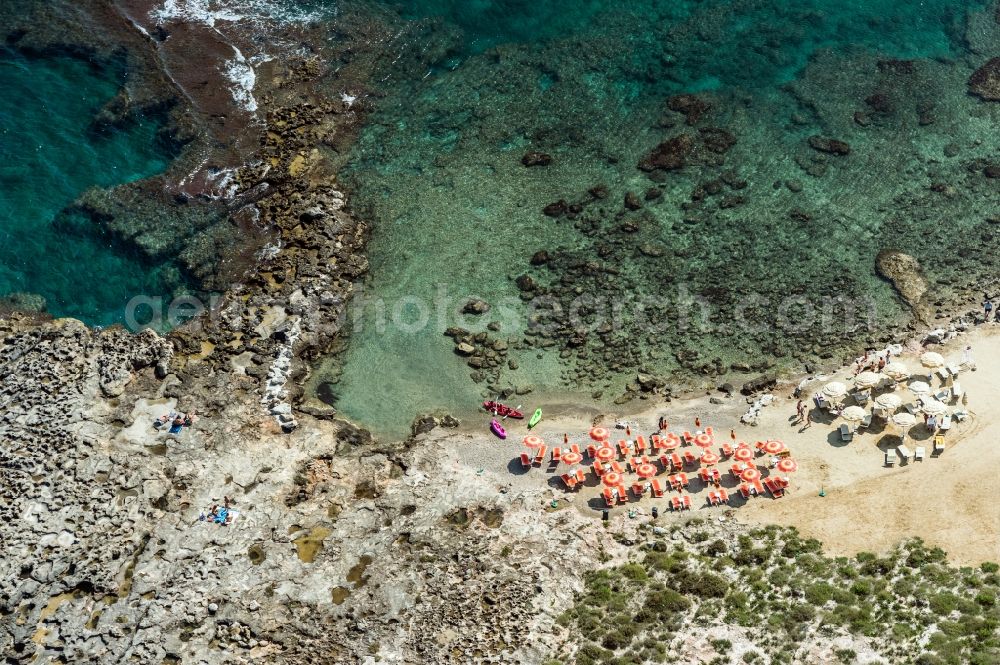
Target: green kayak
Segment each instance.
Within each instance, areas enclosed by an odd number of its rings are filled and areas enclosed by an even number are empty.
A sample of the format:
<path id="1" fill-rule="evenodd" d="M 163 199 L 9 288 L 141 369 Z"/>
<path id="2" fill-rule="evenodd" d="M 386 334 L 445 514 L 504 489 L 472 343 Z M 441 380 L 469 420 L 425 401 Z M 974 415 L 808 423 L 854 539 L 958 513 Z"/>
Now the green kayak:
<path id="1" fill-rule="evenodd" d="M 528 422 L 528 429 L 533 428 L 541 420 L 542 416 L 542 409 L 539 408 L 535 410 Z"/>

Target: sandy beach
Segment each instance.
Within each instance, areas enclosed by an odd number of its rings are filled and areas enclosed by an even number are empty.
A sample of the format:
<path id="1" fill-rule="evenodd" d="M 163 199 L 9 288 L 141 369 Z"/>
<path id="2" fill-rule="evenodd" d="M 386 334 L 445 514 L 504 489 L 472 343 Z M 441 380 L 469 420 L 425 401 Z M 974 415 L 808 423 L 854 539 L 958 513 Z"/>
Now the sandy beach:
<path id="1" fill-rule="evenodd" d="M 735 498 L 729 507 L 708 507 L 706 487 L 691 473 L 692 511 L 676 514 L 669 511 L 668 498 L 635 500 L 612 511 L 612 519 L 649 513 L 655 504 L 664 520 L 726 517 L 750 524 L 777 524 L 797 527 L 804 536 L 819 539 L 829 555 L 849 555 L 862 551 L 884 552 L 906 538 L 920 537 L 929 545 L 944 548 L 955 564 L 974 564 L 1000 556 L 1000 507 L 995 496 L 1000 465 L 1000 412 L 994 398 L 1000 389 L 1000 332 L 992 323 L 934 347 L 951 364 L 960 363 L 965 345 L 972 345 L 978 370 L 962 370 L 958 380 L 966 391 L 969 418 L 949 431 L 945 453 L 933 457 L 929 432 L 919 423 L 909 432 L 909 447 L 925 446 L 926 459 L 885 467 L 884 450 L 900 444 L 894 430 L 875 421 L 870 431 L 856 435 L 851 443 L 841 443 L 836 427 L 843 423 L 813 409 L 815 421 L 809 429 L 793 423 L 796 400 L 792 394 L 801 377 L 778 383 L 772 404 L 763 409 L 756 427 L 739 423 L 749 404 L 740 394 L 727 398 L 718 393 L 649 406 L 637 412 L 603 413 L 569 404 L 539 404 L 547 415 L 534 432 L 552 446 L 561 444 L 565 433 L 572 443 L 589 444 L 587 432 L 595 421 L 611 426 L 620 420 L 631 424 L 633 435 L 652 433 L 661 414 L 674 430 L 693 430 L 695 418 L 715 428 L 718 442 L 728 441 L 731 427 L 739 440 L 781 439 L 800 465 L 784 498 Z M 525 423 L 508 421 L 510 435 L 502 443 L 485 431 L 488 419 L 484 414 L 482 429 L 446 434 L 441 441 L 453 465 L 464 466 L 499 484 L 527 490 L 548 487 L 552 499 L 567 500 L 580 512 L 599 520 L 604 506 L 598 485 L 590 470 L 585 488 L 568 493 L 558 476 L 568 467 L 547 465 L 523 472 L 518 459 L 527 430 Z M 917 375 L 928 372 L 919 363 L 920 345 L 910 344 L 900 359 Z M 850 385 L 854 370 L 847 367 L 810 385 L 817 389 L 829 381 L 840 380 Z M 722 485 L 735 495 L 736 480 L 727 474 Z M 908 402 L 913 398 L 902 386 L 896 391 Z M 613 440 L 626 437 L 624 431 L 613 431 Z M 710 404 L 710 397 L 721 397 L 723 404 Z M 755 463 L 766 466 L 765 457 Z"/>

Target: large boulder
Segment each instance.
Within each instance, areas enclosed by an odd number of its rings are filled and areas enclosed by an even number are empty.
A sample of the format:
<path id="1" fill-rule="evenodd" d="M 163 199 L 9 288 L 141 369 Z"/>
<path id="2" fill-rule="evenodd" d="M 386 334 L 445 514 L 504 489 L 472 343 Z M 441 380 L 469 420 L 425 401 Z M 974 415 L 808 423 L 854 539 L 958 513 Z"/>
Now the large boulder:
<path id="1" fill-rule="evenodd" d="M 972 74 L 968 81 L 969 92 L 987 101 L 1000 101 L 1000 57 L 994 57 L 983 65 Z"/>
<path id="2" fill-rule="evenodd" d="M 688 157 L 694 146 L 694 139 L 689 134 L 680 134 L 659 144 L 639 162 L 638 166 L 642 171 L 669 170 L 676 170 L 682 168 L 686 163 Z"/>
<path id="3" fill-rule="evenodd" d="M 925 317 L 923 299 L 928 289 L 928 285 L 922 274 L 921 266 L 915 258 L 898 250 L 887 249 L 880 252 L 876 258 L 876 270 L 879 275 L 889 281 L 903 300 L 912 310 L 917 319 L 923 321 Z"/>

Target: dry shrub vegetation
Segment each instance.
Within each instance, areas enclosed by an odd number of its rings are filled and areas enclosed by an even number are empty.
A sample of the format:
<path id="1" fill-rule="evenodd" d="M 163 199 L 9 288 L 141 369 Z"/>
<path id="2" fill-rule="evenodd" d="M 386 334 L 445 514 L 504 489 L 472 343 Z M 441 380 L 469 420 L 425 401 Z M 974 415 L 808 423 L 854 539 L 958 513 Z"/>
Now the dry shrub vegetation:
<path id="1" fill-rule="evenodd" d="M 780 665 L 808 661 L 808 645 L 847 634 L 866 642 L 884 663 L 914 663 L 918 665 L 993 665 L 1000 662 L 1000 607 L 996 604 L 1000 579 L 997 563 L 985 563 L 975 568 L 950 566 L 941 548 L 927 548 L 919 539 L 906 542 L 884 556 L 863 552 L 852 558 L 824 556 L 819 541 L 801 538 L 794 528 L 770 527 L 748 531 L 721 534 L 699 519 L 672 530 L 684 538 L 657 537 L 636 548 L 628 563 L 588 573 L 584 590 L 557 622 L 575 637 L 545 665 L 635 665 L 672 662 L 680 656 L 681 634 L 704 633 L 717 654 L 707 662 L 718 664 L 738 662 Z M 755 644 L 735 657 L 730 640 L 712 639 L 712 629 L 728 625 L 744 627 Z M 848 648 L 835 651 L 842 663 L 855 663 L 858 654 Z"/>

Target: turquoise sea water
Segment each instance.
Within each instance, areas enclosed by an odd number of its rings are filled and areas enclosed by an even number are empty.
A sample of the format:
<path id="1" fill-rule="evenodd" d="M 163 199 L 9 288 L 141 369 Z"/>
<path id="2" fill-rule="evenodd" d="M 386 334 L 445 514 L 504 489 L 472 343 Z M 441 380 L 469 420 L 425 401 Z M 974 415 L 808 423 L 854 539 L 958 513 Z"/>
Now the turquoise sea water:
<path id="1" fill-rule="evenodd" d="M 147 177 L 162 171 L 171 157 L 155 139 L 158 124 L 141 118 L 122 130 L 98 133 L 88 130 L 96 113 L 117 93 L 123 72 L 98 69 L 80 59 L 68 57 L 27 58 L 0 49 L 0 263 L 0 298 L 13 293 L 31 293 L 44 298 L 49 312 L 58 316 L 74 316 L 94 325 L 121 322 L 127 300 L 137 294 L 163 295 L 180 280 L 174 268 L 148 265 L 111 244 L 87 219 L 60 216 L 60 212 L 88 187 L 106 187 Z"/>
<path id="2" fill-rule="evenodd" d="M 885 324 L 906 316 L 890 286 L 875 275 L 874 259 L 880 248 L 905 248 L 922 261 L 933 285 L 945 294 L 965 278 L 995 270 L 997 262 L 977 251 L 997 194 L 968 179 L 968 163 L 996 153 L 996 112 L 966 95 L 968 46 L 984 36 L 983 2 L 777 2 L 773 0 L 678 2 L 428 0 L 377 3 L 396 37 L 386 50 L 371 116 L 344 175 L 356 211 L 374 222 L 368 293 L 381 297 L 388 325 L 379 325 L 379 307 L 369 302 L 343 367 L 331 361 L 320 366 L 313 388 L 324 382 L 342 412 L 386 434 L 400 435 L 418 411 L 440 409 L 467 414 L 482 396 L 504 387 L 615 397 L 640 368 L 670 380 L 695 372 L 791 365 L 829 354 L 835 344 L 875 343 L 877 336 L 862 329 L 778 331 L 773 317 L 781 298 L 847 297 Z M 647 329 L 628 317 L 616 332 L 574 347 L 524 336 L 528 305 L 521 302 L 515 277 L 526 275 L 563 303 L 575 293 L 595 294 L 602 312 L 634 297 L 652 304 L 654 322 L 674 322 L 684 293 L 705 299 L 713 313 L 707 330 Z M 517 366 L 477 384 L 443 332 L 447 326 L 477 322 L 439 315 L 472 296 L 510 305 L 501 330 L 490 335 L 508 341 Z M 659 142 L 685 132 L 696 136 L 705 127 L 728 130 L 737 142 L 722 158 L 701 159 L 679 170 L 649 175 L 635 166 Z M 667 109 L 667 98 L 678 93 L 699 93 L 711 107 L 705 119 L 686 125 L 684 115 Z M 819 154 L 806 140 L 817 134 L 849 141 L 853 153 L 845 158 Z M 540 209 L 560 199 L 587 204 L 576 218 L 544 216 Z M 727 324 L 732 312 L 750 299 L 749 316 L 762 329 L 747 333 Z M 520 158 L 533 149 L 553 156 L 549 167 L 524 168 Z M 344 2 L 340 11 L 377 14 L 369 3 Z M 956 186 L 951 198 L 928 193 L 936 180 Z M 558 258 L 541 267 L 528 261 L 541 248 Z M 638 195 L 640 210 L 623 208 L 626 191 Z M 600 184 L 608 195 L 597 202 L 586 192 Z M 596 276 L 579 269 L 590 261 L 600 267 Z M 915 65 L 895 65 L 887 59 L 912 59 Z"/>

